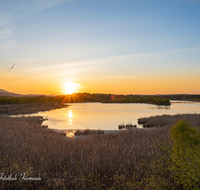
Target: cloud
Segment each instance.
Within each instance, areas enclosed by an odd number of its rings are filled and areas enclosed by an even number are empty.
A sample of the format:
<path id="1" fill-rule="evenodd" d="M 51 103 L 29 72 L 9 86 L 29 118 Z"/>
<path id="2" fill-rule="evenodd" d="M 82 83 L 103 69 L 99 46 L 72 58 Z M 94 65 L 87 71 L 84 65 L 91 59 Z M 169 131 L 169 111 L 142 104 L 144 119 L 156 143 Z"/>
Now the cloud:
<path id="1" fill-rule="evenodd" d="M 83 66 L 90 63 L 87 62 L 73 63 L 66 64 L 62 64 L 56 65 L 58 64 L 53 65 L 45 66 L 42 64 L 38 64 L 34 65 L 37 60 L 25 59 L 17 62 L 19 62 L 18 67 L 18 68 L 14 70 L 18 72 L 18 74 L 19 74 L 25 78 L 33 78 L 41 80 L 52 80 L 52 78 L 56 78 L 56 80 L 65 81 L 64 79 L 69 78 L 78 78 L 76 77 L 83 73 L 87 73 L 93 69 L 91 67 L 87 67 Z M 28 61 L 26 62 L 31 64 L 24 65 L 25 61 Z M 23 68 L 22 66 L 23 64 Z"/>
<path id="2" fill-rule="evenodd" d="M 3 1 L 5 2 L 0 1 L 0 50 L 8 50 L 17 48 L 19 46 L 19 42 L 17 40 L 14 36 L 15 31 L 16 27 L 15 25 L 15 21 L 27 16 L 43 10 L 49 7 L 56 6 L 56 5 L 70 1 L 70 0 L 42 0 L 26 1 L 21 0 L 17 1 Z"/>
<path id="3" fill-rule="evenodd" d="M 50 7 L 59 5 L 73 0 L 37 0 L 29 1 L 19 0 L 17 1 L 8 1 L 3 4 L 0 1 L 0 13 L 1 11 L 0 18 L 0 26 L 3 25 L 13 22 L 27 16 L 43 10 Z"/>
<path id="4" fill-rule="evenodd" d="M 0 50 L 9 50 L 17 48 L 19 45 L 15 40 L 8 40 L 10 41 L 1 42 L 0 40 Z"/>
<path id="5" fill-rule="evenodd" d="M 4 27 L 0 27 L 0 50 L 14 49 L 18 47 L 19 45 L 17 41 L 14 37 L 13 35 L 14 33 L 15 28 L 12 25 L 8 25 Z"/>
<path id="6" fill-rule="evenodd" d="M 59 5 L 60 4 L 71 1 L 72 0 L 41 0 L 43 1 L 39 0 L 36 0 L 32 1 L 28 1 L 28 3 L 22 5 L 20 9 L 22 14 L 18 16 L 20 17 L 24 17 L 35 13 L 43 10 L 50 7 Z"/>
<path id="7" fill-rule="evenodd" d="M 112 56 L 100 58 L 99 59 L 97 58 L 90 61 L 90 63 L 102 63 L 100 64 L 111 62 L 119 60 L 121 61 L 121 59 L 126 60 L 124 59 L 139 60 L 149 60 L 158 56 L 157 54 L 130 54 L 126 55 L 122 55 Z"/>
<path id="8" fill-rule="evenodd" d="M 11 20 L 8 14 L 4 11 L 0 9 L 0 27 L 4 26 L 10 23 L 11 21 Z"/>
<path id="9" fill-rule="evenodd" d="M 13 26 L 9 25 L 8 26 L 2 27 L 0 31 L 0 40 L 6 39 L 11 37 L 15 29 Z"/>
<path id="10" fill-rule="evenodd" d="M 55 70 L 54 71 L 58 69 L 58 70 L 67 68 L 72 67 L 70 68 L 83 65 L 89 64 L 92 62 L 79 62 L 77 63 L 67 63 L 59 64 L 51 65 L 47 65 L 43 66 L 45 65 L 39 66 L 39 65 L 32 68 L 32 70 L 40 72 L 51 70 Z"/>
<path id="11" fill-rule="evenodd" d="M 176 49 L 168 50 L 161 53 L 166 54 L 170 54 L 173 53 L 171 54 L 176 53 L 183 53 L 187 52 L 200 51 L 200 47 L 196 46 L 197 47 L 193 47 L 185 48 Z"/>
<path id="12" fill-rule="evenodd" d="M 9 49 L 7 50 L 13 49 L 17 47 L 18 47 L 18 43 L 17 42 L 14 38 L 13 33 L 14 35 L 15 28 L 13 24 L 11 24 L 11 20 L 9 14 L 5 12 L 6 11 L 0 9 L 0 50 L 5 50 Z"/>
<path id="13" fill-rule="evenodd" d="M 121 75 L 107 75 L 107 77 L 112 78 L 139 78 L 141 77 L 135 76 Z"/>

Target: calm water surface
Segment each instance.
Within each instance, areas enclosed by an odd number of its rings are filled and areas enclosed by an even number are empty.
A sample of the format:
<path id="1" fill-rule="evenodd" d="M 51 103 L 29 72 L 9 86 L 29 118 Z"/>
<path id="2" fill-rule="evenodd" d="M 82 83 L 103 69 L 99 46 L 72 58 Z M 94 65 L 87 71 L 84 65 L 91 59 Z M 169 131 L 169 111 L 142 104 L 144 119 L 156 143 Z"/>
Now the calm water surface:
<path id="1" fill-rule="evenodd" d="M 136 104 L 132 103 L 126 104 L 113 104 L 91 103 L 71 103 L 69 107 L 50 111 L 42 112 L 37 113 L 39 114 L 29 114 L 32 115 L 40 115 L 44 117 L 48 117 L 48 120 L 44 121 L 42 125 L 48 125 L 49 128 L 54 129 L 64 130 L 75 129 L 90 129 L 113 130 L 118 130 L 118 125 L 123 123 L 126 124 L 131 123 L 139 127 L 143 127 L 137 124 L 137 119 L 143 117 L 147 117 L 166 114 L 175 115 L 175 114 L 192 113 L 200 113 L 200 103 L 186 102 L 181 102 L 177 103 L 177 101 L 171 101 L 172 105 L 170 106 L 160 106 L 148 104 Z"/>

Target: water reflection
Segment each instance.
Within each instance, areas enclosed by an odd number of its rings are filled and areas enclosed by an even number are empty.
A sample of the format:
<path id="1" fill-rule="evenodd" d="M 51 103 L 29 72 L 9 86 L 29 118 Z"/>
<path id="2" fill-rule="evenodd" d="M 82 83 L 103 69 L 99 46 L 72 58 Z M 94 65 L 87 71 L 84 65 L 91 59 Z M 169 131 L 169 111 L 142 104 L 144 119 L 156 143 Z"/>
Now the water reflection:
<path id="1" fill-rule="evenodd" d="M 166 114 L 172 115 L 179 114 L 200 113 L 200 103 L 191 103 L 189 104 L 184 102 L 180 103 L 170 102 L 173 104 L 170 106 L 160 106 L 149 104 L 113 104 L 91 103 L 71 103 L 69 107 L 50 111 L 45 112 L 41 112 L 38 114 L 46 118 L 48 115 L 48 120 L 43 122 L 43 125 L 49 125 L 47 127 L 62 130 L 74 130 L 90 129 L 111 130 L 118 130 L 118 125 L 122 124 L 126 124 L 130 123 L 139 127 L 137 120 L 138 118 L 147 117 Z M 74 133 L 69 134 L 69 136 Z"/>
<path id="2" fill-rule="evenodd" d="M 71 125 L 72 125 L 72 120 L 73 122 L 72 117 L 73 119 L 73 114 L 72 110 L 69 110 L 68 115 L 69 121 L 68 119 L 68 124 Z"/>
<path id="3" fill-rule="evenodd" d="M 72 131 L 65 131 L 67 137 L 74 137 L 75 130 L 70 130 Z"/>
<path id="4" fill-rule="evenodd" d="M 170 106 L 160 105 L 158 105 L 158 109 L 170 109 Z"/>

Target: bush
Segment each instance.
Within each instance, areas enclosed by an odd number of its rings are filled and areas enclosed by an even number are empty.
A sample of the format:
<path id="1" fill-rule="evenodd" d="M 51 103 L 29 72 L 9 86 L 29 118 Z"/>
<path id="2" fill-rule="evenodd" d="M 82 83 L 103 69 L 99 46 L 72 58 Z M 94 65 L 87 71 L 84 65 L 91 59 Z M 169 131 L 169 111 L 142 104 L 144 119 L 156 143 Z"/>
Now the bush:
<path id="1" fill-rule="evenodd" d="M 170 133 L 172 142 L 164 145 L 159 146 L 163 153 L 158 158 L 154 167 L 149 183 L 151 183 L 151 186 L 167 189 L 200 189 L 200 132 L 195 128 L 190 126 L 190 124 L 184 120 L 180 120 L 176 125 L 172 126 Z"/>

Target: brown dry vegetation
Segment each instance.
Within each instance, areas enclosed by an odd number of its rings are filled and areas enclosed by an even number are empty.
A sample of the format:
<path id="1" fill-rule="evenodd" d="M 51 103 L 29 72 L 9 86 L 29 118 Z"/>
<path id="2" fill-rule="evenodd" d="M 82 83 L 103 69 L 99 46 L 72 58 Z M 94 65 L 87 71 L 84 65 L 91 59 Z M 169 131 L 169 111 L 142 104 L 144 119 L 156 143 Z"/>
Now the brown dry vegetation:
<path id="1" fill-rule="evenodd" d="M 95 135 L 100 134 L 98 135 L 102 134 L 103 136 L 104 132 L 105 131 L 99 130 L 91 130 L 88 129 L 84 130 L 77 130 L 74 134 L 75 136 L 86 135 Z"/>
<path id="2" fill-rule="evenodd" d="M 72 139 L 59 136 L 54 132 L 40 126 L 41 121 L 41 117 L 27 118 L 9 118 L 5 116 L 0 116 L 0 154 L 1 158 L 0 167 L 0 171 L 6 175 L 26 173 L 30 177 L 34 177 L 41 178 L 41 181 L 1 181 L 1 188 L 6 189 L 61 189 L 65 187 L 68 189 L 105 189 L 112 188 L 117 190 L 119 186 L 129 189 L 139 189 L 146 185 L 142 181 L 147 174 L 146 165 L 141 165 L 145 160 L 147 165 L 152 166 L 158 148 L 154 145 L 154 141 L 158 142 L 162 139 L 168 139 L 169 127 L 161 128 L 155 131 L 150 131 L 139 129 L 124 131 L 114 134 L 88 136 L 88 138 L 80 139 Z"/>
<path id="3" fill-rule="evenodd" d="M 171 125 L 166 126 L 155 130 L 137 129 L 130 130 L 117 133 L 102 135 L 92 135 L 86 138 L 75 139 L 63 137 L 51 130 L 41 127 L 42 117 L 14 118 L 9 118 L 5 116 L 0 116 L 0 172 L 7 176 L 11 174 L 20 176 L 21 173 L 26 173 L 28 177 L 32 177 L 41 178 L 41 181 L 26 181 L 22 180 L 14 181 L 0 181 L 0 188 L 3 189 L 155 189 L 152 181 L 148 181 L 148 178 L 152 173 L 157 153 L 164 154 L 156 145 L 166 142 L 171 145 L 170 133 Z M 193 123 L 199 124 L 199 115 L 189 115 L 187 120 L 191 119 Z"/>
<path id="4" fill-rule="evenodd" d="M 154 116 L 147 118 L 142 118 L 138 119 L 138 124 L 144 124 L 144 127 L 159 127 L 168 125 L 172 125 L 178 121 L 181 120 L 185 119 L 186 121 L 191 122 L 191 125 L 194 126 L 198 127 L 200 130 L 200 114 L 180 114 L 176 115 L 170 115 Z"/>

